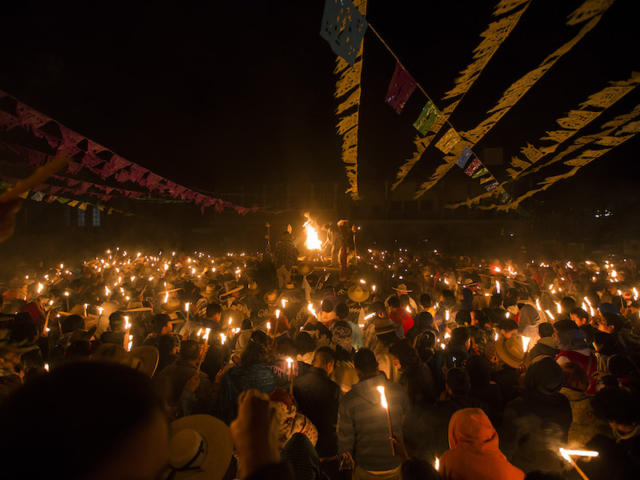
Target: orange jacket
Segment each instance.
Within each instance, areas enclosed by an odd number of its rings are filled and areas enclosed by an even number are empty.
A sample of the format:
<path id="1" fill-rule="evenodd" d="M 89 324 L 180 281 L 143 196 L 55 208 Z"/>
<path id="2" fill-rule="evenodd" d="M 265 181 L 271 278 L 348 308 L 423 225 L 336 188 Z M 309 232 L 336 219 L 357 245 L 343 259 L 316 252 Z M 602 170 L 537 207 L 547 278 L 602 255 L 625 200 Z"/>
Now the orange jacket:
<path id="1" fill-rule="evenodd" d="M 456 411 L 449 422 L 449 439 L 450 449 L 443 454 L 440 463 L 440 470 L 443 480 L 490 480 L 494 479 L 509 480 L 523 480 L 525 476 L 524 472 L 510 464 L 500 450 L 498 436 L 489 419 L 483 411 L 477 408 L 469 408 Z"/>

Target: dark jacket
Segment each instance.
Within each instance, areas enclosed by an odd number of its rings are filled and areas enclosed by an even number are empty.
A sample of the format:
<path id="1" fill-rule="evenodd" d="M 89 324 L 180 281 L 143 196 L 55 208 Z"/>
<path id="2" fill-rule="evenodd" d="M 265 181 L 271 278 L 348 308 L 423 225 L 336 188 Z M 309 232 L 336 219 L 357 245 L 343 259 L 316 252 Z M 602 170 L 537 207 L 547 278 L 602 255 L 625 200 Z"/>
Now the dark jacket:
<path id="1" fill-rule="evenodd" d="M 306 416 L 313 424 L 317 428 L 318 434 L 316 449 L 320 457 L 329 457 L 338 454 L 337 430 L 338 410 L 342 393 L 340 387 L 334 382 L 330 380 L 326 371 L 312 366 L 305 374 L 295 379 L 293 387 L 294 396 L 298 403 L 300 412 Z"/>
<path id="2" fill-rule="evenodd" d="M 386 411 L 381 405 L 381 396 L 377 389 L 378 386 L 384 386 L 394 435 L 398 436 L 402 442 L 403 437 L 402 420 L 404 416 L 410 409 L 410 402 L 402 387 L 398 384 L 388 380 L 382 375 L 359 381 L 342 399 L 339 406 L 338 429 L 338 453 L 351 453 L 357 465 L 368 471 L 383 471 L 395 469 L 401 464 L 399 458 L 393 455 L 389 439 L 389 429 Z"/>
<path id="3" fill-rule="evenodd" d="M 178 359 L 172 364 L 167 366 L 163 369 L 154 377 L 153 381 L 156 386 L 161 397 L 171 406 L 176 406 L 179 398 L 187 382 L 196 374 L 197 366 L 190 362 Z M 211 383 L 208 377 L 204 372 L 200 372 L 200 384 L 195 392 L 196 399 L 203 398 L 209 394 L 211 389 Z"/>
<path id="4" fill-rule="evenodd" d="M 560 391 L 564 382 L 564 375 L 562 369 L 552 357 L 542 356 L 533 360 L 528 367 L 525 379 L 526 389 L 521 396 L 509 402 L 505 410 L 499 434 L 501 450 L 512 464 L 527 473 L 544 466 L 544 470 L 562 474 L 564 469 L 564 462 L 558 451 L 559 446 L 566 445 L 572 420 L 572 413 L 569 401 Z"/>
<path id="5" fill-rule="evenodd" d="M 546 337 L 546 339 L 544 338 L 539 339 L 537 343 L 531 348 L 530 352 L 531 360 L 532 360 L 539 356 L 544 355 L 549 356 L 555 358 L 560 351 L 555 347 L 550 344 L 555 344 L 555 340 L 551 337 Z"/>
<path id="6" fill-rule="evenodd" d="M 124 342 L 124 338 L 125 332 L 115 332 L 107 331 L 101 334 L 100 339 L 103 344 L 115 344 L 123 346 Z"/>
<path id="7" fill-rule="evenodd" d="M 566 445 L 568 441 L 568 434 L 572 419 L 571 407 L 567 398 L 563 394 L 543 395 L 526 389 L 522 396 L 509 402 L 505 410 L 502 423 L 499 430 L 500 448 L 510 462 L 515 466 L 527 473 L 543 466 L 545 470 L 561 473 L 564 468 L 562 459 L 558 453 L 558 445 Z"/>
<path id="8" fill-rule="evenodd" d="M 276 384 L 273 372 L 267 365 L 263 363 L 236 366 L 228 370 L 222 378 L 218 397 L 214 412 L 216 417 L 229 424 L 237 417 L 238 409 L 238 397 L 242 391 L 254 388 L 263 393 L 269 394 L 276 388 Z"/>
<path id="9" fill-rule="evenodd" d="M 504 410 L 508 402 L 516 398 L 519 394 L 518 371 L 515 369 L 507 365 L 503 365 L 503 368 L 491 374 L 491 380 L 499 386 L 501 392 L 502 402 L 501 410 Z"/>
<path id="10" fill-rule="evenodd" d="M 586 444 L 586 449 L 598 451 L 600 455 L 588 462 L 580 462 L 579 465 L 588 477 L 593 479 L 604 478 L 612 480 L 629 480 L 638 478 L 638 472 L 640 472 L 640 433 L 625 439 L 620 438 L 614 439 L 599 434 Z"/>

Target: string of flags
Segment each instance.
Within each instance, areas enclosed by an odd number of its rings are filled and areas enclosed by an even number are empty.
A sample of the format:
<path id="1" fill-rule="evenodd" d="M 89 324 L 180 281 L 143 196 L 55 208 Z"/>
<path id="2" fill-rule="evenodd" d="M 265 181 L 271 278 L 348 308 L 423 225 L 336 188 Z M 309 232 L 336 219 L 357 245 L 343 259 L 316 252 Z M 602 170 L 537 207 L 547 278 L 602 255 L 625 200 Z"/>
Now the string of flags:
<path id="1" fill-rule="evenodd" d="M 514 156 L 511 161 L 510 166 L 506 171 L 510 178 L 501 184 L 502 188 L 510 183 L 562 160 L 569 154 L 585 145 L 584 137 L 575 140 L 571 146 L 542 165 L 538 165 L 547 155 L 554 154 L 560 146 L 570 139 L 582 129 L 593 122 L 609 108 L 615 104 L 640 84 L 640 74 L 634 71 L 628 80 L 609 82 L 607 87 L 591 95 L 574 110 L 554 122 L 562 128 L 548 132 L 536 142 L 537 147 L 529 143 L 521 149 L 522 157 Z M 445 206 L 449 208 L 455 208 L 474 205 L 489 196 L 486 192 L 467 201 Z M 609 143 L 615 144 L 616 138 L 610 138 Z M 603 133 L 596 135 L 602 142 Z"/>
<path id="2" fill-rule="evenodd" d="M 67 206 L 77 208 L 80 210 L 85 210 L 89 207 L 98 208 L 101 212 L 106 210 L 106 214 L 111 215 L 115 213 L 124 215 L 128 217 L 136 216 L 135 214 L 117 209 L 101 204 L 94 204 L 89 202 L 77 200 L 60 196 L 46 194 L 41 191 L 32 191 L 23 192 L 20 196 L 21 199 L 29 199 L 38 202 L 52 203 L 56 201 Z M 0 191 L 13 186 L 19 181 L 15 179 L 11 182 L 0 181 Z"/>
<path id="3" fill-rule="evenodd" d="M 414 197 L 418 198 L 440 181 L 455 164 L 468 176 L 479 181 L 487 193 L 475 198 L 495 197 L 504 205 L 512 203 L 513 199 L 503 186 L 473 152 L 473 148 L 494 125 L 503 117 L 546 72 L 590 31 L 595 27 L 614 0 L 586 0 L 568 16 L 566 24 L 572 26 L 586 23 L 574 37 L 545 58 L 542 63 L 507 88 L 495 106 L 488 112 L 489 116 L 474 128 L 467 131 L 458 131 L 448 119 L 496 51 L 509 35 L 531 3 L 531 0 L 500 0 L 492 13 L 498 19 L 491 23 L 481 35 L 482 41 L 474 51 L 473 61 L 455 81 L 454 88 L 445 94 L 442 100 L 453 100 L 443 109 L 439 108 L 422 87 L 407 70 L 373 27 L 364 17 L 366 12 L 358 8 L 349 0 L 326 0 L 321 34 L 330 44 L 333 51 L 340 56 L 338 64 L 351 65 L 353 70 L 357 68 L 357 82 L 351 75 L 342 85 L 342 92 L 339 87 L 335 97 L 354 91 L 359 107 L 362 58 L 356 52 L 361 55 L 363 38 L 367 28 L 373 32 L 397 61 L 385 98 L 387 104 L 400 114 L 416 89 L 420 89 L 428 99 L 413 126 L 421 134 L 414 139 L 416 149 L 411 158 L 407 159 L 397 173 L 392 189 L 396 188 L 403 180 L 444 126 L 449 127 L 434 145 L 445 154 L 444 161 L 427 181 L 422 183 Z M 349 117 L 343 117 L 338 125 L 339 135 L 355 130 L 356 136 L 359 110 Z M 339 113 L 356 104 L 353 95 L 337 109 Z M 353 184 L 357 185 L 357 169 L 348 172 L 353 197 Z M 350 164 L 357 164 L 356 150 Z M 608 98 L 613 98 L 616 94 L 603 94 Z M 513 209 L 524 212 L 519 205 Z M 357 10 L 359 14 L 350 15 Z"/>
<path id="4" fill-rule="evenodd" d="M 75 162 L 69 165 L 66 172 L 67 178 L 73 180 L 81 170 L 91 171 L 102 180 L 114 180 L 119 183 L 129 182 L 146 189 L 146 193 L 114 188 L 111 192 L 121 193 L 128 198 L 144 198 L 151 195 L 194 203 L 200 207 L 202 212 L 209 207 L 214 207 L 216 211 L 222 211 L 226 208 L 230 208 L 241 214 L 258 211 L 260 207 L 245 208 L 182 186 L 158 175 L 141 166 L 127 160 L 23 103 L 0 89 L 0 127 L 7 132 L 17 127 L 32 133 L 37 138 L 45 140 L 55 153 L 51 155 L 22 147 L 16 146 L 19 152 L 20 147 L 30 167 L 36 169 L 55 156 L 65 156 L 73 158 Z"/>
<path id="5" fill-rule="evenodd" d="M 346 191 L 355 200 L 359 200 L 358 179 L 358 141 L 359 117 L 361 94 L 361 79 L 363 59 L 363 37 L 368 25 L 365 17 L 367 4 L 367 0 L 355 0 L 351 2 L 347 0 L 326 0 L 322 23 L 321 36 L 328 41 L 332 49 L 337 55 L 334 73 L 339 75 L 336 85 L 335 98 L 348 97 L 335 109 L 339 119 L 337 126 L 337 133 L 343 137 L 341 153 L 349 185 Z"/>

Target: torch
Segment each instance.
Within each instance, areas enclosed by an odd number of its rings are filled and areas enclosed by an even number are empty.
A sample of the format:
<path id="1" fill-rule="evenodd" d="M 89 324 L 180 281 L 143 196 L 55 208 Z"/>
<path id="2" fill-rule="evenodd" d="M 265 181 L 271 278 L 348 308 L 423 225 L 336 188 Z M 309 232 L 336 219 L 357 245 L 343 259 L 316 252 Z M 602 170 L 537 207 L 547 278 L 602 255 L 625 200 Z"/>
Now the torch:
<path id="1" fill-rule="evenodd" d="M 391 446 L 393 456 L 395 456 L 395 451 L 392 440 L 393 436 L 392 424 L 388 404 L 386 399 L 385 390 L 384 386 L 378 386 L 377 389 L 380 393 L 381 397 L 381 404 L 383 408 L 385 408 L 387 415 Z"/>

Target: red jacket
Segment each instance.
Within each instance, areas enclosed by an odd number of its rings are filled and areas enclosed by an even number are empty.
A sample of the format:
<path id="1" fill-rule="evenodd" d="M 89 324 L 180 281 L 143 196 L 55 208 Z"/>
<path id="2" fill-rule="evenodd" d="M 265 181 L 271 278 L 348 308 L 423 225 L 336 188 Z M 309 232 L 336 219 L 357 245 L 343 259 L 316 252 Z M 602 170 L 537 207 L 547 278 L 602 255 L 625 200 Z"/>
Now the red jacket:
<path id="1" fill-rule="evenodd" d="M 410 314 L 404 309 L 400 308 L 397 308 L 388 314 L 389 318 L 394 322 L 401 325 L 406 336 L 408 330 L 414 326 L 414 321 Z"/>

